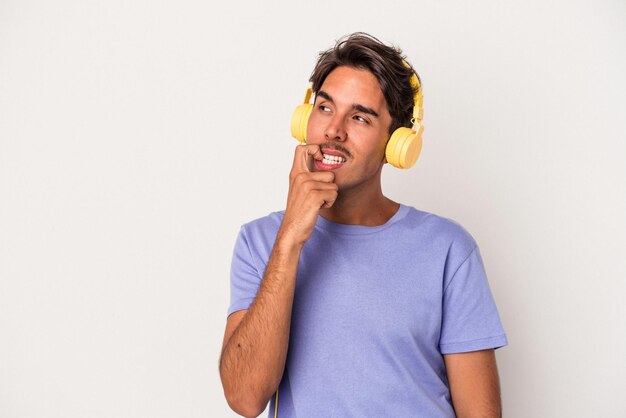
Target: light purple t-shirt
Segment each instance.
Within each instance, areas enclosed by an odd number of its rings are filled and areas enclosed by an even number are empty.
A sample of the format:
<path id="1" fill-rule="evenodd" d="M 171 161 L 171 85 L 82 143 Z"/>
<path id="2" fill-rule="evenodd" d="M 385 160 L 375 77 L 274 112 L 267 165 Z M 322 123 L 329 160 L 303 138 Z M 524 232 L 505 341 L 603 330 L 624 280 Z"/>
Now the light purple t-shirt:
<path id="1" fill-rule="evenodd" d="M 505 346 L 507 342 L 488 284 L 478 247 L 472 237 L 454 221 L 401 205 L 396 214 L 383 225 L 371 227 L 333 223 L 319 216 L 312 235 L 303 248 L 299 262 L 293 308 L 290 342 L 285 372 L 279 388 L 278 417 L 455 417 L 442 354 L 466 352 Z M 280 211 L 243 225 L 235 245 L 231 271 L 231 303 L 227 314 L 249 308 L 260 285 L 284 211 Z M 272 398 L 269 416 L 274 415 L 274 398 Z"/>

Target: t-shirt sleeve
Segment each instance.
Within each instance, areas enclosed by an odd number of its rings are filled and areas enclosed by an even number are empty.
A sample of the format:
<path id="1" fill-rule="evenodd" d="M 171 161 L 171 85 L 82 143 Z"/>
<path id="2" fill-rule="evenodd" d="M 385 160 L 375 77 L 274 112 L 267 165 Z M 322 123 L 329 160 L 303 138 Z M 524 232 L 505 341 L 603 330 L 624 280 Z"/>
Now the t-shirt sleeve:
<path id="1" fill-rule="evenodd" d="M 478 247 L 475 247 L 454 273 L 443 294 L 443 313 L 440 343 L 440 350 L 442 354 L 460 353 L 501 347 L 507 345 L 507 339 L 499 317 L 495 303 L 490 291 L 484 267 Z"/>
<path id="2" fill-rule="evenodd" d="M 230 304 L 228 308 L 227 316 L 239 310 L 248 309 L 252 303 L 255 297 L 261 282 L 262 276 L 255 264 L 250 248 L 245 226 L 243 226 L 240 231 L 235 244 L 231 265 L 230 280 Z"/>

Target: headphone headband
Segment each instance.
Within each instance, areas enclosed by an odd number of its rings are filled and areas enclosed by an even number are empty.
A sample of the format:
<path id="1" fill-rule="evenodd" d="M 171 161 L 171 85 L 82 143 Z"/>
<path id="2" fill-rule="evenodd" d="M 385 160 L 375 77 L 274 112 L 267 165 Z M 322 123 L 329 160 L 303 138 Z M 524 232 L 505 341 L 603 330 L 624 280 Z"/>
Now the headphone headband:
<path id="1" fill-rule="evenodd" d="M 414 103 L 413 112 L 411 123 L 414 125 L 423 119 L 423 97 L 422 92 L 421 85 L 417 76 L 415 72 L 405 59 L 402 63 L 413 72 L 410 78 L 410 85 L 416 92 L 413 99 Z"/>

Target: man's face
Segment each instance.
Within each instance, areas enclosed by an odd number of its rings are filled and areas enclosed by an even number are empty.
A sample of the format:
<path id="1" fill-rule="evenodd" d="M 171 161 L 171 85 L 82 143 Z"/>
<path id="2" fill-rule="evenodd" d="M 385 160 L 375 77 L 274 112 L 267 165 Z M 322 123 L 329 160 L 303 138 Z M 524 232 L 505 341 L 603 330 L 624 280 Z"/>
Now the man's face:
<path id="1" fill-rule="evenodd" d="M 326 78 L 316 96 L 314 107 L 307 126 L 307 143 L 319 145 L 325 157 L 324 162 L 315 161 L 314 171 L 333 171 L 335 175 L 335 183 L 344 191 L 353 188 L 380 187 L 380 174 L 384 160 L 385 147 L 388 139 L 391 120 L 383 94 L 374 75 L 367 71 L 344 66 L 340 66 L 333 70 Z M 330 156 L 330 162 L 326 156 Z"/>

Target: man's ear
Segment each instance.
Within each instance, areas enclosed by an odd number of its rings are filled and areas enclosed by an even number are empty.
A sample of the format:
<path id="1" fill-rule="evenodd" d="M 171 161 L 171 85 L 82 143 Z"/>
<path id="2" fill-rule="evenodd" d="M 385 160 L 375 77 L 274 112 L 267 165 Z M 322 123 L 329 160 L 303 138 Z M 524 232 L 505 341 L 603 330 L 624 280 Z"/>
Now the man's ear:
<path id="1" fill-rule="evenodd" d="M 385 147 L 383 155 L 383 159 L 382 161 L 383 165 L 388 163 L 388 161 L 386 159 L 386 149 L 388 145 L 389 141 L 390 138 L 388 138 L 385 144 Z"/>

